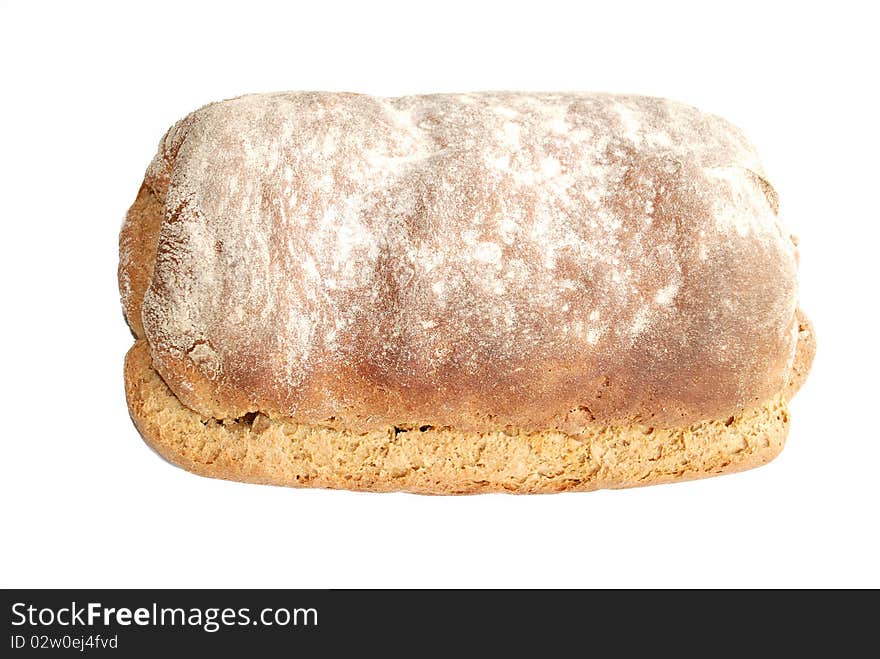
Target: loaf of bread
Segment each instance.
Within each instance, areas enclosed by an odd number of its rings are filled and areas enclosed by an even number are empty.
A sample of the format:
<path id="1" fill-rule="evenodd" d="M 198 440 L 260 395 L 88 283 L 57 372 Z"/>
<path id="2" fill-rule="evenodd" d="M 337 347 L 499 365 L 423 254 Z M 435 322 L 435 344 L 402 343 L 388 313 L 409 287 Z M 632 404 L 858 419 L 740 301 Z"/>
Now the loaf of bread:
<path id="1" fill-rule="evenodd" d="M 781 450 L 788 428 L 787 401 L 807 375 L 814 350 L 812 330 L 798 307 L 796 244 L 779 222 L 777 197 L 747 139 L 732 124 L 684 105 L 656 98 L 598 94 L 472 93 L 383 98 L 335 92 L 251 95 L 207 105 L 174 125 L 164 137 L 121 231 L 119 279 L 125 315 L 137 341 L 126 359 L 126 389 L 131 416 L 146 441 L 165 458 L 201 475 L 283 485 L 432 493 L 545 492 L 645 485 L 737 471 L 768 462 Z"/>

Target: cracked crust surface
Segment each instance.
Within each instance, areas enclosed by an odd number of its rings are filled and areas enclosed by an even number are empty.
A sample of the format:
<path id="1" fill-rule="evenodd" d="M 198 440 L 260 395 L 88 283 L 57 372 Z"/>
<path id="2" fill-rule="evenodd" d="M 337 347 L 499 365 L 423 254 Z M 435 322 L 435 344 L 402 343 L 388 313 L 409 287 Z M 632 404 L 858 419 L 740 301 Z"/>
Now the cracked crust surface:
<path id="1" fill-rule="evenodd" d="M 126 393 L 131 416 L 146 442 L 165 459 L 195 474 L 222 479 L 296 487 L 313 487 L 373 491 L 406 491 L 423 494 L 544 493 L 632 487 L 689 480 L 745 470 L 770 462 L 783 448 L 789 425 L 787 401 L 802 384 L 815 349 L 810 323 L 801 316 L 797 356 L 786 393 L 736 415 L 676 428 L 654 428 L 646 426 L 586 427 L 577 437 L 556 431 L 535 432 L 511 430 L 483 433 L 422 426 L 403 428 L 385 426 L 363 434 L 256 414 L 228 421 L 202 416 L 181 404 L 153 368 L 146 341 L 138 340 L 125 358 Z"/>

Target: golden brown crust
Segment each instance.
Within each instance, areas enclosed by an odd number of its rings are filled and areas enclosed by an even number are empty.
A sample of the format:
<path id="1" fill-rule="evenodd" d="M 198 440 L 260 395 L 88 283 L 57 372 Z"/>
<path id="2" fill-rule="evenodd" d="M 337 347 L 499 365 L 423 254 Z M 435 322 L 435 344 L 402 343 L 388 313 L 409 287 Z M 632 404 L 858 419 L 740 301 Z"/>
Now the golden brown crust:
<path id="1" fill-rule="evenodd" d="M 155 194 L 145 181 L 142 185 L 135 201 L 127 213 L 119 239 L 120 259 L 118 269 L 118 277 L 125 318 L 136 338 L 144 338 L 141 311 L 144 297 L 152 277 L 156 254 L 159 233 L 164 216 L 162 199 Z"/>
<path id="2" fill-rule="evenodd" d="M 789 383 L 786 389 L 786 396 L 789 401 L 800 389 L 806 380 L 811 368 L 816 352 L 816 345 L 815 332 L 811 321 L 802 310 L 798 308 L 796 316 L 798 325 L 798 337 L 795 357 L 792 365 Z"/>
<path id="3" fill-rule="evenodd" d="M 669 429 L 640 426 L 587 428 L 577 437 L 554 431 L 459 432 L 453 429 L 382 427 L 360 434 L 256 414 L 232 421 L 205 418 L 182 405 L 152 368 L 147 342 L 139 340 L 127 354 L 125 368 L 126 395 L 132 418 L 147 443 L 168 461 L 199 475 L 239 481 L 299 487 L 316 487 L 374 491 L 406 491 L 425 494 L 462 494 L 495 492 L 542 493 L 631 487 L 688 480 L 744 470 L 767 463 L 782 450 L 789 424 L 786 400 L 780 396 L 731 417 Z M 806 345 L 802 355 L 811 353 L 811 346 Z"/>

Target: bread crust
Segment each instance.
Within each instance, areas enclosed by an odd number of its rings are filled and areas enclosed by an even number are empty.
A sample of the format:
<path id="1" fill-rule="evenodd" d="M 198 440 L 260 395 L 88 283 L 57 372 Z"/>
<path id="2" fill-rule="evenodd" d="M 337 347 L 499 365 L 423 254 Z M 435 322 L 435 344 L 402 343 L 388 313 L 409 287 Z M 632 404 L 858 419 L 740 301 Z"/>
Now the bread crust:
<path id="1" fill-rule="evenodd" d="M 202 416 L 182 405 L 152 367 L 148 344 L 142 339 L 130 349 L 125 362 L 126 395 L 131 416 L 145 441 L 164 459 L 195 474 L 236 481 L 296 487 L 313 487 L 381 492 L 404 491 L 422 494 L 537 493 L 623 488 L 684 481 L 746 470 L 769 462 L 783 449 L 789 426 L 787 402 L 803 382 L 802 378 L 793 379 L 785 393 L 736 415 L 675 428 L 654 428 L 641 425 L 585 428 L 576 436 L 554 431 L 463 432 L 448 428 L 382 426 L 366 433 L 343 431 L 258 414 L 239 419 L 221 420 Z M 815 348 L 813 335 L 804 316 L 793 373 L 807 373 Z"/>
<path id="2" fill-rule="evenodd" d="M 796 327 L 795 247 L 777 222 L 778 202 L 753 150 L 737 129 L 723 120 L 662 99 L 588 94 L 469 94 L 388 99 L 347 94 L 293 94 L 248 96 L 204 107 L 173 126 L 162 142 L 122 233 L 120 279 L 126 316 L 136 336 L 148 338 L 154 367 L 183 404 L 208 417 L 233 418 L 255 412 L 343 430 L 371 431 L 378 424 L 417 423 L 475 432 L 509 427 L 574 433 L 585 424 L 677 426 L 736 413 L 775 396 L 789 379 Z"/>
<path id="3" fill-rule="evenodd" d="M 119 254 L 118 279 L 123 307 L 123 313 L 135 338 L 145 338 L 141 315 L 143 300 L 153 274 L 159 233 L 164 218 L 163 201 L 149 186 L 146 181 L 142 184 L 135 201 L 129 210 L 119 237 Z"/>
<path id="4" fill-rule="evenodd" d="M 779 201 L 748 141 L 726 121 L 665 99 L 599 94 L 530 94 L 498 93 L 382 98 L 350 94 L 286 93 L 243 97 L 205 106 L 177 123 L 165 135 L 120 233 L 119 282 L 125 317 L 137 341 L 126 357 L 125 379 L 129 413 L 146 442 L 168 461 L 203 476 L 288 486 L 446 494 L 493 492 L 535 493 L 639 486 L 730 473 L 767 463 L 781 451 L 788 429 L 787 402 L 804 382 L 815 352 L 813 328 L 797 307 L 796 244 L 778 223 Z"/>

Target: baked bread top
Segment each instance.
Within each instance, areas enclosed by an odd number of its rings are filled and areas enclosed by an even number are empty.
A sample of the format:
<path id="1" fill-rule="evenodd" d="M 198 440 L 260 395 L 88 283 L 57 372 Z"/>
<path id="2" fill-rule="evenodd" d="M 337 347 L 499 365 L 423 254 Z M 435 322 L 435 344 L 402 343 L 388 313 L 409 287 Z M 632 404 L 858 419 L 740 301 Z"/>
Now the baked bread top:
<path id="1" fill-rule="evenodd" d="M 149 341 L 154 367 L 183 404 L 208 417 L 235 418 L 253 412 L 355 429 L 414 423 L 470 430 L 511 427 L 570 431 L 588 424 L 638 423 L 673 427 L 737 412 L 781 393 L 790 380 L 797 338 L 796 246 L 778 222 L 778 202 L 752 147 L 734 125 L 690 107 L 662 99 L 616 95 L 488 93 L 387 98 L 335 93 L 281 93 L 247 96 L 205 106 L 171 127 L 162 142 L 120 236 L 120 284 L 127 319 L 136 335 Z"/>

